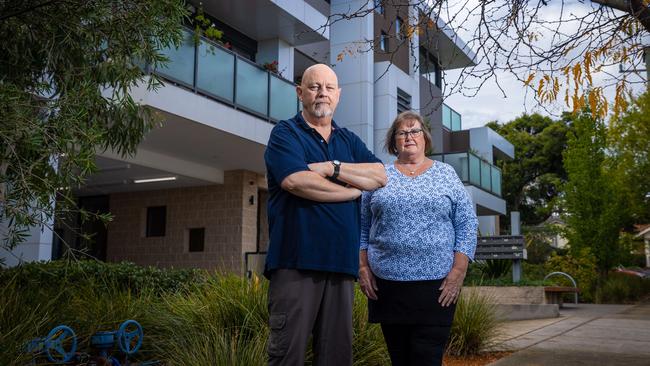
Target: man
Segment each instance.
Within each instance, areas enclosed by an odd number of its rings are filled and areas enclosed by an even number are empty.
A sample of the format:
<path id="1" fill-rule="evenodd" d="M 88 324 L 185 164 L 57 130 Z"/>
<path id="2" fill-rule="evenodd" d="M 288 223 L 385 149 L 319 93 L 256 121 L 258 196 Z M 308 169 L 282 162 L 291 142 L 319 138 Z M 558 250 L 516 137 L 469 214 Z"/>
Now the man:
<path id="1" fill-rule="evenodd" d="M 265 268 L 265 276 L 270 279 L 269 306 L 271 332 L 268 347 L 269 365 L 303 365 L 308 336 L 313 334 L 314 365 L 352 365 L 352 311 L 354 280 L 358 273 L 358 251 L 360 231 L 358 198 L 363 190 L 373 190 L 386 184 L 386 176 L 383 166 L 356 135 L 344 128 L 340 128 L 332 119 L 340 94 L 336 75 L 327 65 L 317 64 L 304 71 L 301 85 L 296 88 L 304 110 L 291 119 L 280 121 L 272 131 L 265 155 L 270 196 L 268 209 L 270 241 Z"/>

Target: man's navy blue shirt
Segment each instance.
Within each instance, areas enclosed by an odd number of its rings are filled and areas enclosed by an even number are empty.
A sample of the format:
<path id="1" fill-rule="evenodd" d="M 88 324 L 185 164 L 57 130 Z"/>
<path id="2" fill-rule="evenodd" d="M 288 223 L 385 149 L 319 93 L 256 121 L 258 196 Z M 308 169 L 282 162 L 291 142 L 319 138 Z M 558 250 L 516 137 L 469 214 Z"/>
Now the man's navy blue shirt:
<path id="1" fill-rule="evenodd" d="M 318 162 L 338 160 L 344 163 L 382 163 L 366 147 L 359 137 L 345 128 L 340 128 L 332 120 L 332 131 L 328 142 L 324 141 L 320 134 L 306 123 L 299 112 L 294 118 L 281 121 L 273 128 L 265 154 L 269 192 L 268 213 L 270 239 L 265 268 L 265 276 L 269 277 L 271 271 L 281 268 L 311 270 L 342 273 L 357 277 L 360 231 L 359 200 L 333 203 L 322 203 L 299 197 L 288 192 L 281 188 L 281 182 L 292 173 L 309 170 L 308 164 Z"/>

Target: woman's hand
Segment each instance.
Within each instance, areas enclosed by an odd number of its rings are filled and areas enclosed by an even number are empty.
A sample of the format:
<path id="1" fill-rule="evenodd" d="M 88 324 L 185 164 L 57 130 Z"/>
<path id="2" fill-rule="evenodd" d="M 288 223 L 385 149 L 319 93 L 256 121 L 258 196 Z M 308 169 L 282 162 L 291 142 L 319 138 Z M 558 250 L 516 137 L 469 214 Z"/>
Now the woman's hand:
<path id="1" fill-rule="evenodd" d="M 457 302 L 466 272 L 467 271 L 454 267 L 453 266 L 451 270 L 443 281 L 440 289 L 442 292 L 438 300 L 440 304 L 444 307 L 450 306 L 453 302 L 454 304 Z"/>
<path id="2" fill-rule="evenodd" d="M 378 299 L 377 294 L 378 288 L 375 279 L 374 275 L 371 270 L 369 266 L 362 266 L 359 270 L 359 282 L 361 290 L 369 299 L 376 300 Z"/>

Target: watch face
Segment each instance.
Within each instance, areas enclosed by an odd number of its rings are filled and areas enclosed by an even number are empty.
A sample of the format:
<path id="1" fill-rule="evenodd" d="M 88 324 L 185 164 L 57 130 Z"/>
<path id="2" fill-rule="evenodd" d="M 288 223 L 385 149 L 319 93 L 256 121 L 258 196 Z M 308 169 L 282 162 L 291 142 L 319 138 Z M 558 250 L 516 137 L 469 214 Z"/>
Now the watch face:
<path id="1" fill-rule="evenodd" d="M 339 165 L 342 163 L 338 160 L 334 160 L 331 162 L 335 165 Z"/>

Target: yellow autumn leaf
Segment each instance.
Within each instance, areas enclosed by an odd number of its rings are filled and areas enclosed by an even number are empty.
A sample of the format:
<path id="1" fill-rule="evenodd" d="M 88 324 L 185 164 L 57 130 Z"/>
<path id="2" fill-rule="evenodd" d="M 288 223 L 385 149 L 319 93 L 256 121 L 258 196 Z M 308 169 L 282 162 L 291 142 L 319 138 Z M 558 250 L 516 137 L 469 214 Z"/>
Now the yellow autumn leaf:
<path id="1" fill-rule="evenodd" d="M 537 90 L 537 95 L 540 96 L 541 96 L 545 81 L 544 79 L 540 79 L 539 82 L 539 84 Z"/>
<path id="2" fill-rule="evenodd" d="M 535 73 L 531 73 L 525 81 L 524 84 L 524 86 L 528 86 L 533 79 L 534 79 Z"/>
<path id="3" fill-rule="evenodd" d="M 568 108 L 570 107 L 569 98 L 568 88 L 565 93 L 565 97 L 564 100 L 567 107 Z"/>
<path id="4" fill-rule="evenodd" d="M 596 94 L 593 90 L 589 92 L 588 97 L 588 101 L 592 116 L 595 117 L 597 112 L 597 98 Z"/>

